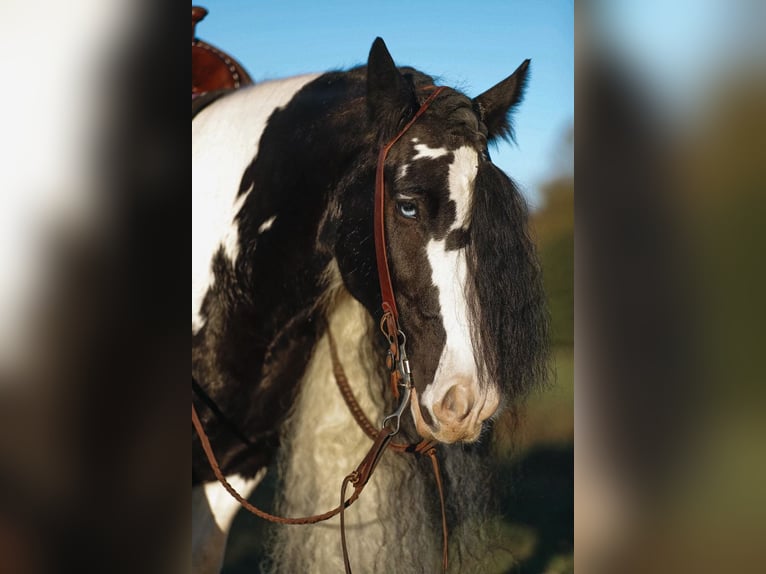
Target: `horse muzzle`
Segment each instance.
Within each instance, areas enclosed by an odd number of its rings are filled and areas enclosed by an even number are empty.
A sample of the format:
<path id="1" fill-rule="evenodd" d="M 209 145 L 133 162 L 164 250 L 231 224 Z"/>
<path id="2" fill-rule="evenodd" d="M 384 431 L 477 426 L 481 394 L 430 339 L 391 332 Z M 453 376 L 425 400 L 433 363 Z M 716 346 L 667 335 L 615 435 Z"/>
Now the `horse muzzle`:
<path id="1" fill-rule="evenodd" d="M 474 385 L 460 381 L 451 385 L 443 395 L 432 404 L 425 398 L 422 405 L 415 388 L 412 392 L 411 411 L 418 432 L 424 439 L 435 440 L 442 443 L 473 442 L 479 438 L 484 422 L 496 412 L 499 405 L 499 397 L 495 389 L 480 390 Z M 425 417 L 423 411 L 428 413 Z"/>

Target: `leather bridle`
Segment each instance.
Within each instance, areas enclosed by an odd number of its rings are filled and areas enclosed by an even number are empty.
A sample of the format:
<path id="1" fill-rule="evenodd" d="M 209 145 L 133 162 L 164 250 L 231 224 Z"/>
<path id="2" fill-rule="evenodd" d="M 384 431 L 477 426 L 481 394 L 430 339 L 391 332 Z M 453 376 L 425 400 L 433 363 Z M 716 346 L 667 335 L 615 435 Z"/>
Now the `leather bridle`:
<path id="1" fill-rule="evenodd" d="M 374 215 L 374 233 L 377 269 L 381 293 L 383 314 L 381 320 L 381 329 L 389 342 L 389 369 L 394 373 L 398 373 L 401 380 L 395 381 L 392 377 L 392 389 L 397 399 L 399 395 L 398 388 L 401 384 L 406 390 L 411 388 L 410 371 L 405 349 L 406 339 L 399 325 L 399 316 L 388 263 L 385 228 L 385 161 L 389 151 L 424 113 L 435 99 L 446 88 L 442 86 L 435 89 L 426 99 L 412 118 L 379 152 L 376 169 Z"/>
<path id="2" fill-rule="evenodd" d="M 442 481 L 435 449 L 436 443 L 427 439 L 413 444 L 393 443 L 392 438 L 399 432 L 401 416 L 409 405 L 413 386 L 410 367 L 406 352 L 406 337 L 400 327 L 398 313 L 387 256 L 385 225 L 385 162 L 388 152 L 424 113 L 445 87 L 437 87 L 426 99 L 411 119 L 379 152 L 376 170 L 374 208 L 374 234 L 377 268 L 380 285 L 383 313 L 379 324 L 389 344 L 386 361 L 390 374 L 390 383 L 395 398 L 400 399 L 400 386 L 403 390 L 400 402 L 395 412 L 384 418 L 380 429 L 376 429 L 364 413 L 355 398 L 339 359 L 334 340 L 328 326 L 328 336 L 334 375 L 341 394 L 357 424 L 374 441 L 367 454 L 357 468 L 344 478 L 341 488 L 340 501 L 338 506 L 324 513 L 310 516 L 292 518 L 273 515 L 254 506 L 238 493 L 226 479 L 221 470 L 193 403 L 192 408 L 192 423 L 200 439 L 201 445 L 216 478 L 229 493 L 244 508 L 253 514 L 270 522 L 282 524 L 311 524 L 323 521 L 339 514 L 341 526 L 341 542 L 346 573 L 351 572 L 346 543 L 345 532 L 344 510 L 356 501 L 369 480 L 386 447 L 401 453 L 424 454 L 430 457 L 437 486 L 441 508 L 443 544 L 442 568 L 445 573 L 448 566 L 447 526 Z M 354 489 L 349 498 L 344 498 L 349 482 Z"/>

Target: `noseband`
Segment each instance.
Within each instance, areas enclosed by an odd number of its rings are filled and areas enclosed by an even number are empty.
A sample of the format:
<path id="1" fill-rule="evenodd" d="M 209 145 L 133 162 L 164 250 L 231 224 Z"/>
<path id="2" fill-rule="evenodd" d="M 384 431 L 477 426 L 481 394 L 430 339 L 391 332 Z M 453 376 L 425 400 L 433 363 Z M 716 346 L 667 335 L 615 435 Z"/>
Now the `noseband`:
<path id="1" fill-rule="evenodd" d="M 360 428 L 374 440 L 367 454 L 357 468 L 344 478 L 341 488 L 340 503 L 337 507 L 324 513 L 305 517 L 290 518 L 273 515 L 254 506 L 238 493 L 226 479 L 221 470 L 193 403 L 192 406 L 192 422 L 212 470 L 221 484 L 240 505 L 253 514 L 270 522 L 282 524 L 311 524 L 323 521 L 339 514 L 341 525 L 341 541 L 346 574 L 351 572 L 345 536 L 344 510 L 356 501 L 369 480 L 386 447 L 398 452 L 428 455 L 431 460 L 441 505 L 443 545 L 442 570 L 446 572 L 448 564 L 447 529 L 443 490 L 434 442 L 427 440 L 411 444 L 394 443 L 390 441 L 399 431 L 401 417 L 409 405 L 413 387 L 410 367 L 406 352 L 406 337 L 399 325 L 399 317 L 388 263 L 385 228 L 385 161 L 389 151 L 425 112 L 436 98 L 446 87 L 437 88 L 430 94 L 407 124 L 379 152 L 376 169 L 374 209 L 374 234 L 377 268 L 380 286 L 382 314 L 380 327 L 389 344 L 386 357 L 392 391 L 396 399 L 400 398 L 399 387 L 403 389 L 399 405 L 393 413 L 384 418 L 380 429 L 376 429 L 363 412 L 354 396 L 339 360 L 334 341 L 328 327 L 328 336 L 335 379 L 345 401 Z M 344 497 L 349 482 L 355 488 L 349 498 Z"/>

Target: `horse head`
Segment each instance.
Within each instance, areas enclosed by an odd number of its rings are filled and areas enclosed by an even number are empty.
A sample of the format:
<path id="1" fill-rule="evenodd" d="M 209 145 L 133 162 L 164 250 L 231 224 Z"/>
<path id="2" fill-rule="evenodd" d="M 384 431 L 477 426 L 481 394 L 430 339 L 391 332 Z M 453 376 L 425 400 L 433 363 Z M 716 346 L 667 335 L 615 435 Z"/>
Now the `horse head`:
<path id="1" fill-rule="evenodd" d="M 527 59 L 507 78 L 473 99 L 450 87 L 443 90 L 426 111 L 391 148 L 385 163 L 385 226 L 389 264 L 402 330 L 406 335 L 414 385 L 411 411 L 419 436 L 447 443 L 478 440 L 484 425 L 504 405 L 511 405 L 544 374 L 546 327 L 544 301 L 534 247 L 526 231 L 526 206 L 513 181 L 491 161 L 487 146 L 501 138 L 512 138 L 511 113 L 523 98 L 530 63 Z M 429 78 L 410 68 L 397 68 L 383 41 L 378 38 L 370 50 L 367 66 L 366 103 L 371 146 L 369 161 L 357 177 L 349 178 L 336 210 L 338 221 L 334 252 L 344 284 L 377 321 L 381 318 L 380 295 L 373 255 L 371 178 L 377 150 L 398 133 L 433 89 Z"/>

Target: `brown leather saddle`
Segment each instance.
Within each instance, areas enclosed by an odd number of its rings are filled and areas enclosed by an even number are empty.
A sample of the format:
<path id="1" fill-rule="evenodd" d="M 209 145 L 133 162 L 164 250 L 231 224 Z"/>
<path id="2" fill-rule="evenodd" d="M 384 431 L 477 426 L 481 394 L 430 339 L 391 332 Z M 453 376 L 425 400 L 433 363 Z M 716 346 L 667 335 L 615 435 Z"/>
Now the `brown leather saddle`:
<path id="1" fill-rule="evenodd" d="M 249 75 L 242 65 L 227 53 L 214 46 L 195 37 L 196 24 L 204 18 L 209 12 L 204 8 L 199 6 L 192 6 L 192 95 L 193 115 L 214 99 L 232 90 L 254 83 Z"/>

